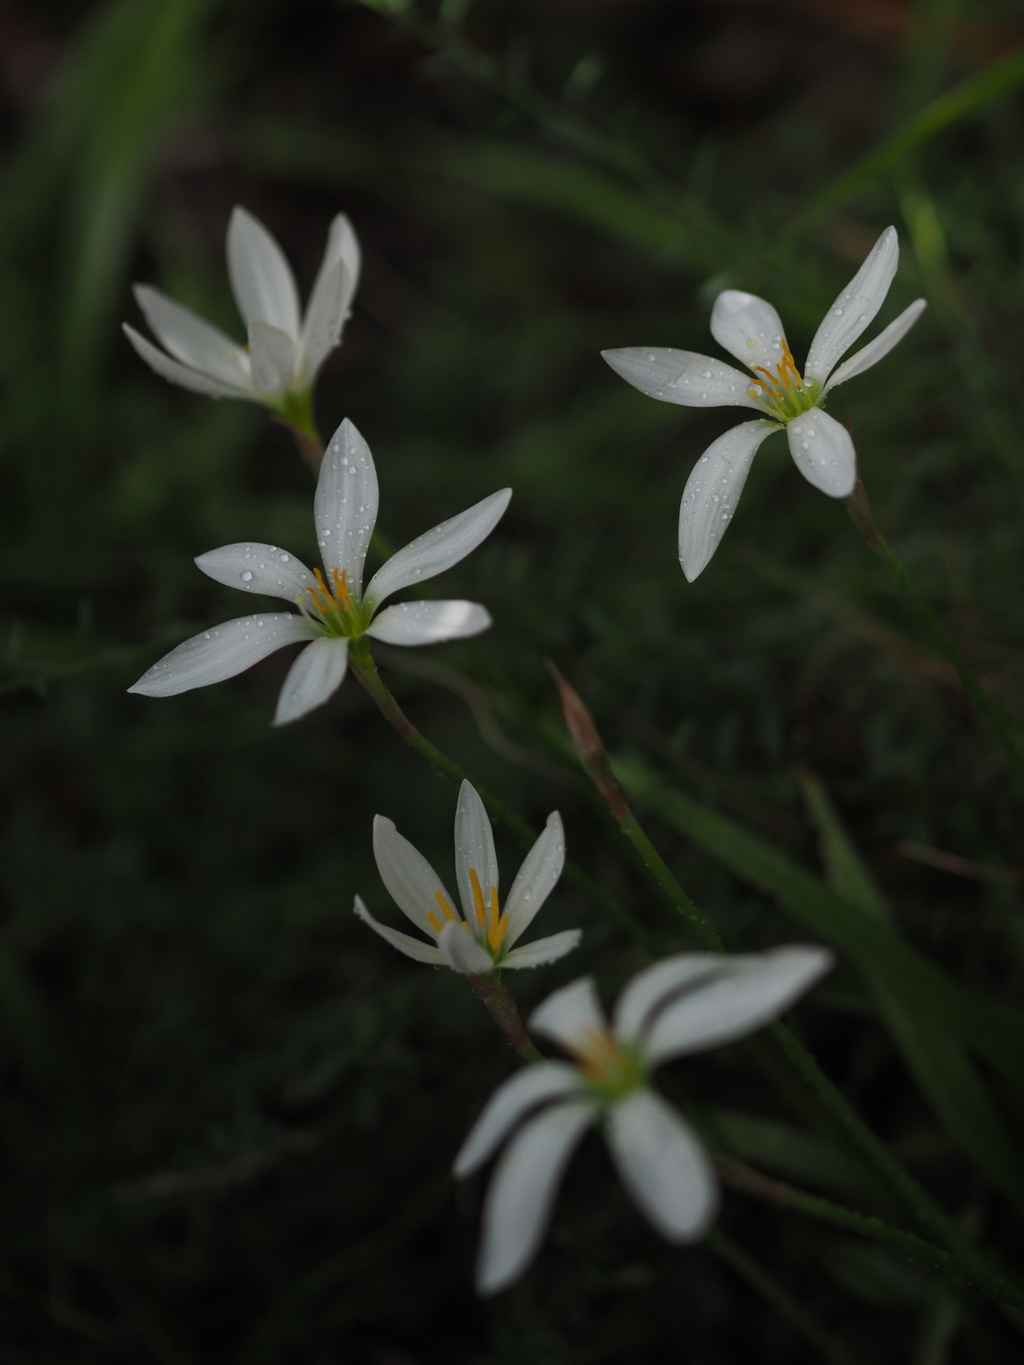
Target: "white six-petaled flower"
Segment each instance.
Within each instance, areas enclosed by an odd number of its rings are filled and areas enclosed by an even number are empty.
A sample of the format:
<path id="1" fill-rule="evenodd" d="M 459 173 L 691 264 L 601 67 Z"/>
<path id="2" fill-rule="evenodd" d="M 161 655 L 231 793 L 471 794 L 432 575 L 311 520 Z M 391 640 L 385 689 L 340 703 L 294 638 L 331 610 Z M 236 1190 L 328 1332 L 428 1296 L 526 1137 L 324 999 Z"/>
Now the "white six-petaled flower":
<path id="1" fill-rule="evenodd" d="M 456 1177 L 470 1176 L 508 1140 L 487 1192 L 477 1270 L 477 1287 L 484 1295 L 504 1289 L 524 1272 L 541 1242 L 565 1167 L 587 1129 L 602 1118 L 613 1162 L 636 1205 L 665 1239 L 682 1244 L 700 1238 L 717 1212 L 718 1187 L 710 1164 L 690 1126 L 648 1086 L 649 1072 L 661 1062 L 729 1043 L 757 1029 L 787 1009 L 831 967 L 832 955 L 821 947 L 794 945 L 759 954 L 733 957 L 692 953 L 666 958 L 636 975 L 620 996 L 609 1029 L 591 978 L 583 978 L 555 992 L 532 1013 L 528 1027 L 556 1042 L 575 1059 L 575 1064 L 554 1061 L 528 1066 L 499 1087 L 472 1128 L 453 1165 Z"/>
<path id="2" fill-rule="evenodd" d="M 388 559 L 363 590 L 363 569 L 379 506 L 377 478 L 370 450 L 355 426 L 346 419 L 338 428 L 322 461 L 314 503 L 315 525 L 325 571 L 311 571 L 296 557 L 274 545 L 247 542 L 225 546 L 197 557 L 196 565 L 212 579 L 247 592 L 283 598 L 298 607 L 298 612 L 259 612 L 221 624 L 182 643 L 148 670 L 128 691 L 150 696 L 171 696 L 235 676 L 280 648 L 299 641 L 306 644 L 288 672 L 280 693 L 274 723 L 292 722 L 328 700 L 345 677 L 350 644 L 365 635 L 391 645 L 417 646 L 477 635 L 492 624 L 485 607 L 465 600 L 411 601 L 379 609 L 393 593 L 433 577 L 462 560 L 490 534 L 507 507 L 512 489 L 503 489 L 421 535 Z"/>
<path id="3" fill-rule="evenodd" d="M 752 378 L 715 358 L 672 348 L 633 347 L 601 353 L 614 370 L 643 393 L 664 401 L 692 407 L 742 406 L 764 413 L 761 419 L 736 426 L 714 441 L 699 459 L 686 485 L 680 509 L 679 558 L 686 578 L 692 582 L 708 564 L 731 520 L 756 450 L 773 431 L 786 429 L 791 456 L 806 480 L 834 499 L 850 496 L 856 482 L 856 453 L 848 431 L 822 409 L 831 390 L 876 364 L 905 336 L 927 305 L 918 298 L 874 339 L 839 366 L 839 360 L 873 320 L 884 302 L 898 263 L 897 231 L 890 226 L 880 237 L 856 275 L 827 312 L 812 341 L 803 372 L 798 372 L 777 311 L 760 297 L 732 289 L 719 294 L 712 311 L 711 332 L 718 343 L 749 368 Z"/>
<path id="4" fill-rule="evenodd" d="M 338 214 L 330 225 L 327 246 L 303 319 L 293 273 L 277 241 L 257 219 L 239 206 L 232 212 L 227 235 L 227 256 L 233 295 L 247 327 L 247 346 L 240 347 L 220 330 L 150 285 L 135 285 L 134 294 L 148 325 L 166 349 L 162 352 L 127 323 L 122 326 L 135 350 L 162 378 L 208 396 L 242 398 L 263 404 L 290 418 L 294 403 L 308 394 L 327 355 L 338 343 L 360 275 L 360 248 L 346 215 Z"/>
<path id="5" fill-rule="evenodd" d="M 469 781 L 462 781 L 455 820 L 456 873 L 463 913 L 460 918 L 444 885 L 426 859 L 397 830 L 391 819 L 376 815 L 373 830 L 374 854 L 382 880 L 402 912 L 432 941 L 428 942 L 388 927 L 374 919 L 359 896 L 355 898 L 355 913 L 395 948 L 416 961 L 445 966 L 467 975 L 488 975 L 497 970 L 533 967 L 555 961 L 578 946 L 581 930 L 567 930 L 518 948 L 513 946 L 529 926 L 560 877 L 564 863 L 564 834 L 559 814 L 554 811 L 521 866 L 511 888 L 503 911 L 500 906 L 498 871 L 491 825 L 480 797 Z"/>

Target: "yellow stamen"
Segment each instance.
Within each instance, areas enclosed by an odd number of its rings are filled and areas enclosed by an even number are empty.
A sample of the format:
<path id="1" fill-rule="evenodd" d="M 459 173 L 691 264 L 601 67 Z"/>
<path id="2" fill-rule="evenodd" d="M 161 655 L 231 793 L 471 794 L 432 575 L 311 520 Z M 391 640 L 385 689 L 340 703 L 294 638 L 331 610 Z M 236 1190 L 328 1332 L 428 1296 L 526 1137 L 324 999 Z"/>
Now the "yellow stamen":
<path id="1" fill-rule="evenodd" d="M 502 942 L 506 931 L 508 922 L 507 915 L 500 914 L 497 888 L 492 886 L 490 897 L 490 915 L 487 936 L 488 943 L 492 950 L 497 950 Z"/>
<path id="2" fill-rule="evenodd" d="M 434 894 L 439 906 L 446 921 L 452 921 L 457 918 L 444 893 L 440 890 L 436 890 Z"/>
<path id="3" fill-rule="evenodd" d="M 581 1069 L 588 1079 L 598 1081 L 602 1079 L 610 1066 L 619 1056 L 620 1048 L 616 1041 L 609 1032 L 588 1030 L 583 1043 L 574 1049 L 580 1060 Z"/>
<path id="4" fill-rule="evenodd" d="M 338 571 L 337 569 L 331 569 L 331 575 L 335 588 L 335 596 L 341 603 L 346 613 L 352 610 L 352 604 L 350 595 L 347 585 L 347 570 Z"/>
<path id="5" fill-rule="evenodd" d="M 486 927 L 486 911 L 484 898 L 478 875 L 475 869 L 470 867 L 467 872 L 471 885 L 477 921 L 482 929 Z"/>
<path id="6" fill-rule="evenodd" d="M 426 914 L 428 921 L 436 934 L 439 934 L 442 926 L 441 922 L 435 914 L 431 911 L 427 911 Z"/>

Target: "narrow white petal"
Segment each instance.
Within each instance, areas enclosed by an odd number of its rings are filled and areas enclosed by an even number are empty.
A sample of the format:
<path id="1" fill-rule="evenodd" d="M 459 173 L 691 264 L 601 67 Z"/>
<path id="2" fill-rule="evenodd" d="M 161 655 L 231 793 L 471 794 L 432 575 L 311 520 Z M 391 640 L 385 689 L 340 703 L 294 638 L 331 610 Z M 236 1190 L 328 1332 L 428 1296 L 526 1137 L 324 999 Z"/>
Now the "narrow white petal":
<path id="1" fill-rule="evenodd" d="M 230 387 L 248 389 L 250 385 L 249 360 L 243 349 L 218 329 L 155 288 L 145 285 L 134 285 L 134 296 L 151 329 L 171 355 L 186 365 L 200 371 Z"/>
<path id="2" fill-rule="evenodd" d="M 411 647 L 476 636 L 491 627 L 492 619 L 488 611 L 480 604 L 458 599 L 454 600 L 406 602 L 389 606 L 373 620 L 365 634 L 389 644 Z"/>
<path id="3" fill-rule="evenodd" d="M 906 309 L 877 336 L 859 351 L 845 361 L 835 370 L 825 387 L 826 392 L 869 369 L 887 355 L 906 335 L 927 307 L 926 299 L 918 299 Z"/>
<path id="4" fill-rule="evenodd" d="M 262 543 L 246 542 L 220 547 L 195 558 L 195 563 L 209 577 L 228 586 L 263 595 L 271 595 L 297 603 L 305 597 L 305 589 L 317 586 L 314 577 L 302 561 L 277 547 Z"/>
<path id="5" fill-rule="evenodd" d="M 766 301 L 757 296 L 742 291 L 728 290 L 718 296 L 712 309 L 711 332 L 720 345 L 752 370 L 756 367 L 773 368 L 782 360 L 785 341 L 784 329 L 777 311 Z"/>
<path id="6" fill-rule="evenodd" d="M 337 429 L 329 442 L 321 465 L 315 497 L 314 512 L 317 537 L 325 568 L 346 574 L 346 582 L 351 593 L 358 598 L 362 592 L 363 567 L 377 517 L 378 503 L 378 485 L 376 471 L 369 447 L 353 423 L 346 418 Z"/>
<path id="7" fill-rule="evenodd" d="M 606 350 L 601 353 L 606 362 L 624 379 L 645 394 L 660 400 L 691 407 L 744 406 L 756 408 L 760 406 L 750 395 L 751 381 L 746 375 L 719 360 L 683 350 L 653 347 L 632 347 L 616 350 Z"/>
<path id="8" fill-rule="evenodd" d="M 460 788 L 454 828 L 457 881 L 465 918 L 472 926 L 480 923 L 469 872 L 471 868 L 475 871 L 484 900 L 485 924 L 490 912 L 492 887 L 496 893 L 499 886 L 499 876 L 491 824 L 480 796 L 468 781 L 464 779 Z"/>
<path id="9" fill-rule="evenodd" d="M 356 896 L 354 906 L 356 915 L 386 941 L 405 955 L 417 961 L 434 965 L 445 965 L 440 952 L 437 948 L 400 931 L 395 930 L 378 922 L 370 913 L 360 897 Z"/>
<path id="10" fill-rule="evenodd" d="M 338 344 L 344 318 L 343 301 L 347 292 L 344 268 L 339 261 L 318 277 L 303 327 L 298 368 L 300 387 L 307 388 L 312 384 L 320 367 L 327 356 Z"/>
<path id="11" fill-rule="evenodd" d="M 693 1242 L 706 1233 L 718 1207 L 718 1187 L 712 1168 L 697 1139 L 677 1113 L 649 1089 L 643 1088 L 610 1108 L 607 1132 L 611 1152 L 620 1177 L 638 1207 L 661 1235 L 672 1242 Z"/>
<path id="12" fill-rule="evenodd" d="M 172 696 L 233 677 L 284 646 L 310 638 L 310 627 L 303 617 L 290 613 L 268 613 L 235 619 L 209 629 L 185 641 L 157 662 L 128 691 L 149 696 Z"/>
<path id="13" fill-rule="evenodd" d="M 754 456 L 760 445 L 778 427 L 772 422 L 762 420 L 743 423 L 727 431 L 709 446 L 694 467 L 683 492 L 680 508 L 678 543 L 680 564 L 688 581 L 693 582 L 707 565 L 717 549 L 734 513 Z"/>
<path id="14" fill-rule="evenodd" d="M 555 1196 L 566 1166 L 598 1109 L 591 1100 L 565 1100 L 550 1107 L 523 1127 L 507 1147 L 493 1174 L 483 1212 L 481 1242 L 477 1268 L 477 1288 L 481 1294 L 494 1294 L 509 1285 L 524 1272 L 536 1252 L 547 1228 Z"/>
<path id="15" fill-rule="evenodd" d="M 857 475 L 856 452 L 848 431 L 841 423 L 819 408 L 814 408 L 791 421 L 787 427 L 787 437 L 792 457 L 802 475 L 815 487 L 827 495 L 836 498 L 847 497 L 853 490 Z"/>
<path id="16" fill-rule="evenodd" d="M 347 671 L 348 655 L 348 642 L 343 639 L 316 639 L 306 647 L 294 661 L 284 681 L 279 696 L 273 724 L 277 726 L 295 721 L 325 703 L 339 687 Z"/>
<path id="17" fill-rule="evenodd" d="M 429 924 L 428 911 L 441 921 L 445 918 L 438 894 L 451 906 L 451 900 L 442 882 L 430 864 L 409 841 L 399 834 L 393 822 L 384 816 L 375 815 L 373 827 L 373 850 L 379 872 L 388 891 L 398 906 L 415 925 L 435 939 L 438 932 Z"/>
<path id="18" fill-rule="evenodd" d="M 444 925 L 438 940 L 438 946 L 446 965 L 455 971 L 465 975 L 490 975 L 494 970 L 494 963 L 492 957 L 473 936 L 472 932 L 462 924 L 450 923 Z"/>
<path id="19" fill-rule="evenodd" d="M 575 1092 L 585 1090 L 585 1084 L 578 1069 L 569 1063 L 546 1062 L 526 1067 L 514 1074 L 496 1090 L 471 1129 L 453 1163 L 453 1173 L 458 1180 L 469 1176 L 489 1159 L 513 1129 L 536 1107 Z"/>
<path id="20" fill-rule="evenodd" d="M 597 1035 L 603 1034 L 607 1027 L 592 977 L 584 977 L 556 991 L 538 1006 L 529 1017 L 528 1026 L 533 1030 L 558 1043 L 572 1053 Z"/>
<path id="21" fill-rule="evenodd" d="M 563 870 L 565 857 L 564 831 L 559 813 L 553 811 L 549 816 L 545 828 L 526 856 L 510 889 L 504 909 L 507 920 L 505 942 L 510 948 L 528 927 L 556 884 Z"/>
<path id="22" fill-rule="evenodd" d="M 513 949 L 501 962 L 502 968 L 514 969 L 531 968 L 553 962 L 566 955 L 577 947 L 582 934 L 581 929 L 570 929 Z"/>
<path id="23" fill-rule="evenodd" d="M 251 387 L 231 386 L 185 366 L 167 356 L 128 324 L 124 322 L 122 329 L 139 356 L 162 378 L 192 391 L 216 398 L 227 397 L 261 401 Z"/>
<path id="24" fill-rule="evenodd" d="M 896 229 L 890 226 L 883 232 L 853 279 L 825 315 L 812 342 L 805 365 L 805 377 L 823 384 L 838 361 L 876 316 L 886 296 L 897 268 L 899 251 Z"/>
<path id="25" fill-rule="evenodd" d="M 376 573 L 367 588 L 366 595 L 378 605 L 396 591 L 440 574 L 470 554 L 494 529 L 507 507 L 512 494 L 512 489 L 503 489 L 489 496 L 465 511 L 433 528 L 415 539 L 389 559 Z"/>
<path id="26" fill-rule="evenodd" d="M 650 1023 L 655 1013 L 667 1002 L 684 991 L 692 990 L 704 979 L 717 976 L 732 960 L 720 954 L 702 953 L 685 953 L 662 959 L 635 975 L 621 993 L 613 1014 L 613 1032 L 621 1042 L 634 1042 Z"/>
<path id="27" fill-rule="evenodd" d="M 232 213 L 227 236 L 227 250 L 229 273 L 235 298 L 243 318 L 248 323 L 259 320 L 286 332 L 297 344 L 299 336 L 299 300 L 292 271 L 279 245 L 263 224 L 241 207 L 236 207 Z"/>
<path id="28" fill-rule="evenodd" d="M 792 945 L 762 954 L 731 957 L 718 977 L 662 1010 L 655 1018 L 643 1044 L 644 1057 L 652 1065 L 671 1057 L 681 1056 L 719 1046 L 749 1034 L 784 1012 L 833 966 L 834 957 L 827 949 L 808 945 Z"/>
<path id="29" fill-rule="evenodd" d="M 295 342 L 286 332 L 265 322 L 254 320 L 248 324 L 248 332 L 252 381 L 256 391 L 277 399 L 291 388 L 295 377 L 298 355 Z"/>

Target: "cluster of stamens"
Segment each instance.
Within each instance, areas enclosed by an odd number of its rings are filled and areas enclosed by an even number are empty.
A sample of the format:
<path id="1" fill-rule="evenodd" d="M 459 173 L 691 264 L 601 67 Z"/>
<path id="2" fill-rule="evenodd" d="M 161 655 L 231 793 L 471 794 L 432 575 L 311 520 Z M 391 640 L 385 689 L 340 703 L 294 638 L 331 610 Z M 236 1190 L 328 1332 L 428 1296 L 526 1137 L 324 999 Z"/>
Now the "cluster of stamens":
<path id="1" fill-rule="evenodd" d="M 758 400 L 783 420 L 787 421 L 814 406 L 817 394 L 805 382 L 796 365 L 785 338 L 781 338 L 782 359 L 774 367 L 751 366 L 754 376 L 748 393 L 751 398 Z"/>
<path id="2" fill-rule="evenodd" d="M 585 1078 L 610 1098 L 617 1098 L 635 1088 L 644 1078 L 644 1070 L 641 1061 L 634 1051 L 624 1046 L 607 1030 L 588 1030 L 581 1041 L 573 1049 Z"/>
<path id="3" fill-rule="evenodd" d="M 481 933 L 476 937 L 483 937 L 493 954 L 499 950 L 507 930 L 508 918 L 500 909 L 497 887 L 490 885 L 489 905 L 485 899 L 478 873 L 470 866 L 468 873 L 473 895 L 475 917 Z M 456 914 L 442 890 L 436 890 L 435 895 L 441 914 L 440 918 L 431 911 L 427 911 L 427 919 L 435 933 L 439 934 L 445 922 L 458 923 L 468 932 L 473 933 L 471 925 Z"/>
<path id="4" fill-rule="evenodd" d="M 310 585 L 303 590 L 309 595 L 313 610 L 325 626 L 333 633 L 348 635 L 355 633 L 357 611 L 347 584 L 347 570 L 330 569 L 332 588 L 328 586 L 320 569 L 316 567 L 313 571 L 317 581 L 316 586 Z M 300 600 L 300 608 L 308 609 L 308 604 Z"/>

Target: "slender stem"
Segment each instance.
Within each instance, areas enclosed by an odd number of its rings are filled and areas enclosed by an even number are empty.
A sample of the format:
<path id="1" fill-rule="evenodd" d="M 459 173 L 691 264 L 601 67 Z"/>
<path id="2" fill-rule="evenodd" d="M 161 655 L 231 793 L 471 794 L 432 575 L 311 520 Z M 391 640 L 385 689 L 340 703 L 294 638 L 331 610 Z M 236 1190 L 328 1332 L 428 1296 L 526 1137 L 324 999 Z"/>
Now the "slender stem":
<path id="1" fill-rule="evenodd" d="M 323 442 L 316 430 L 301 427 L 282 417 L 275 416 L 273 420 L 286 428 L 291 434 L 302 458 L 314 475 L 318 477 L 325 449 Z"/>
<path id="2" fill-rule="evenodd" d="M 877 526 L 864 485 L 858 478 L 853 492 L 846 501 L 850 517 L 870 548 L 877 554 L 897 586 L 914 607 L 938 647 L 954 667 L 965 690 L 982 715 L 1000 743 L 1018 777 L 1024 778 L 1024 755 L 1009 718 L 994 705 L 953 638 L 927 602 L 910 572 L 892 548 Z"/>
<path id="3" fill-rule="evenodd" d="M 844 1346 L 833 1338 L 810 1311 L 774 1276 L 751 1257 L 720 1229 L 715 1229 L 707 1239 L 710 1248 L 743 1279 L 798 1333 L 835 1365 L 853 1365 L 853 1358 Z"/>
<path id="4" fill-rule="evenodd" d="M 558 686 L 568 732 L 582 764 L 633 851 L 661 893 L 710 951 L 726 953 L 726 946 L 712 926 L 708 924 L 644 832 L 616 778 L 597 727 L 582 698 L 554 666 L 548 664 Z M 903 1205 L 925 1231 L 952 1245 L 958 1241 L 955 1227 L 862 1119 L 820 1068 L 812 1055 L 787 1026 L 775 1022 L 771 1033 L 785 1056 L 839 1128 L 899 1198 Z"/>
<path id="5" fill-rule="evenodd" d="M 360 682 L 388 721 L 408 745 L 424 756 L 440 774 L 456 785 L 468 779 L 467 774 L 422 734 L 408 718 L 382 679 L 366 643 L 361 639 L 352 642 L 349 653 L 350 663 Z M 566 859 L 564 874 L 567 880 L 590 897 L 606 915 L 652 952 L 661 951 L 659 941 L 641 925 L 611 896 L 573 861 Z M 492 816 L 512 832 L 524 846 L 531 846 L 537 836 L 535 831 L 496 796 L 478 783 L 473 783 Z"/>
<path id="6" fill-rule="evenodd" d="M 713 1158 L 723 1182 L 731 1188 L 783 1207 L 793 1209 L 822 1221 L 893 1247 L 939 1270 L 954 1282 L 965 1281 L 995 1300 L 1024 1311 L 1024 1290 L 1005 1280 L 977 1258 L 944 1248 L 908 1232 L 890 1226 L 876 1216 L 864 1215 L 766 1176 L 732 1157 L 716 1153 Z"/>
<path id="7" fill-rule="evenodd" d="M 533 1043 L 522 1021 L 515 999 L 507 988 L 496 977 L 468 976 L 469 985 L 485 1006 L 492 1018 L 514 1050 L 527 1062 L 539 1062 L 545 1060 Z"/>

